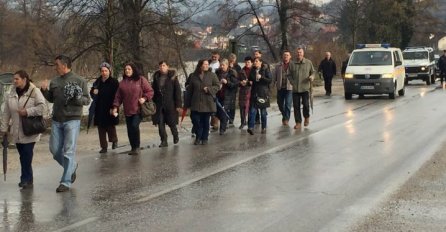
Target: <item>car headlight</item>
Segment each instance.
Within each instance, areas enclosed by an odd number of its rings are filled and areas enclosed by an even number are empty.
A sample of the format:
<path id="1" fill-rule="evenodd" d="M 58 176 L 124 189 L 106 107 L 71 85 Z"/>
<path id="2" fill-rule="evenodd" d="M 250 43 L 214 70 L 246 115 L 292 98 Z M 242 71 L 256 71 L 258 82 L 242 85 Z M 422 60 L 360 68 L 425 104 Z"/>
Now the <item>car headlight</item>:
<path id="1" fill-rule="evenodd" d="M 395 76 L 391 73 L 386 73 L 388 74 L 384 74 L 383 73 L 382 78 L 392 78 Z"/>
<path id="2" fill-rule="evenodd" d="M 351 73 L 346 73 L 344 77 L 350 79 L 351 77 L 352 79 L 354 75 Z"/>
<path id="3" fill-rule="evenodd" d="M 426 70 L 426 67 L 421 67 L 421 70 L 424 71 Z"/>

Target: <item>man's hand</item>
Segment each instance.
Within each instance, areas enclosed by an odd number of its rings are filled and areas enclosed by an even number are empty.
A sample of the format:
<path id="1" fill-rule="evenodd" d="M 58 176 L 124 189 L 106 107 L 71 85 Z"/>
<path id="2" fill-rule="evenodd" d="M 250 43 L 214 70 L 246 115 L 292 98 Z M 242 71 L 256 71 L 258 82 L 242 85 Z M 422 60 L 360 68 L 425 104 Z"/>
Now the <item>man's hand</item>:
<path id="1" fill-rule="evenodd" d="M 226 79 L 222 79 L 221 82 L 223 84 L 227 84 L 228 81 Z"/>
<path id="2" fill-rule="evenodd" d="M 203 90 L 205 93 L 209 93 L 209 88 L 208 87 L 204 87 Z"/>
<path id="3" fill-rule="evenodd" d="M 99 90 L 95 88 L 93 91 L 93 94 L 96 95 L 97 95 L 99 91 L 97 91 Z"/>
<path id="4" fill-rule="evenodd" d="M 46 79 L 42 81 L 41 80 L 40 87 L 42 90 L 48 90 L 48 88 L 49 84 L 48 79 Z"/>

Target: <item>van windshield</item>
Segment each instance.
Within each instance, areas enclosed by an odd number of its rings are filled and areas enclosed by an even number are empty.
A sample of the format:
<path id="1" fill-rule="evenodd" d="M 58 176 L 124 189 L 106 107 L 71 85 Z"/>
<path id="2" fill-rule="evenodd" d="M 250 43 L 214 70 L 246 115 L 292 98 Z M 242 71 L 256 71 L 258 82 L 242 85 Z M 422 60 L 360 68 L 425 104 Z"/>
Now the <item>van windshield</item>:
<path id="1" fill-rule="evenodd" d="M 403 58 L 406 60 L 411 60 L 424 59 L 428 59 L 428 52 L 422 51 L 418 51 L 420 52 L 403 52 Z"/>
<path id="2" fill-rule="evenodd" d="M 392 58 L 391 60 L 392 55 L 390 51 L 356 51 L 354 52 L 353 52 L 349 66 L 379 66 L 392 65 Z"/>

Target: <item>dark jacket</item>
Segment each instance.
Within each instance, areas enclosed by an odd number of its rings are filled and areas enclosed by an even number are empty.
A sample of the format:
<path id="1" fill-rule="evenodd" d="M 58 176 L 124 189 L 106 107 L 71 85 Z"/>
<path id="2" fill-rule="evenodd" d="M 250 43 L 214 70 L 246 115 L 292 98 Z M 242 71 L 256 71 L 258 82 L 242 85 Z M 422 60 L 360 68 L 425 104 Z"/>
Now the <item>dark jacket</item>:
<path id="1" fill-rule="evenodd" d="M 251 89 L 250 104 L 254 104 L 255 107 L 257 97 L 265 98 L 269 99 L 270 95 L 269 90 L 269 85 L 272 81 L 271 73 L 267 67 L 266 66 L 262 66 L 258 72 L 261 76 L 261 77 L 257 82 L 256 78 L 257 72 L 257 68 L 255 67 L 252 68 L 250 74 L 249 79 L 252 83 Z M 269 100 L 268 103 L 267 107 L 269 107 Z"/>
<path id="2" fill-rule="evenodd" d="M 330 58 L 328 61 L 325 57 L 320 63 L 318 71 L 321 72 L 322 72 L 324 78 L 331 78 L 336 75 L 336 65 L 333 59 Z"/>
<path id="3" fill-rule="evenodd" d="M 438 65 L 440 69 L 441 73 L 446 73 L 446 55 L 443 55 L 439 58 Z"/>
<path id="4" fill-rule="evenodd" d="M 83 106 L 89 104 L 90 100 L 89 93 L 86 80 L 74 73 L 71 71 L 63 76 L 59 76 L 51 80 L 50 84 L 49 89 L 45 90 L 41 90 L 46 100 L 53 104 L 53 114 L 52 119 L 57 122 L 66 122 L 72 120 L 80 120 L 83 112 Z M 82 90 L 82 96 L 79 98 L 74 98 L 67 100 L 64 94 L 64 87 L 69 83 L 74 83 L 78 85 Z"/>
<path id="5" fill-rule="evenodd" d="M 241 108 L 244 107 L 249 107 L 249 103 L 251 91 L 251 86 L 248 84 L 244 86 L 243 87 L 240 83 L 239 98 L 239 105 Z M 239 82 L 243 81 L 244 80 L 249 80 L 249 77 L 251 69 L 244 67 L 240 73 L 239 74 Z"/>
<path id="6" fill-rule="evenodd" d="M 162 88 L 160 85 L 161 72 L 157 71 L 153 74 L 153 78 L 152 87 L 154 91 L 153 101 L 156 105 L 157 109 L 156 114 L 152 116 L 152 120 L 154 125 L 158 125 L 160 120 L 160 113 L 163 112 L 164 122 L 168 125 L 174 125 L 178 124 L 178 113 L 176 109 L 182 107 L 181 88 L 178 79 L 174 70 L 169 70 L 167 74 L 167 78 Z"/>
<path id="7" fill-rule="evenodd" d="M 104 127 L 110 126 L 118 124 L 119 120 L 117 118 L 110 114 L 110 110 L 113 106 L 114 97 L 119 86 L 119 83 L 117 79 L 110 77 L 104 82 L 102 81 L 102 77 L 98 77 L 90 91 L 92 98 L 96 98 L 94 113 L 94 125 Z M 94 97 L 93 91 L 95 88 L 98 89 L 98 94 Z"/>
<path id="8" fill-rule="evenodd" d="M 222 84 L 221 88 L 217 93 L 218 100 L 219 100 L 222 105 L 223 103 L 224 108 L 234 110 L 236 107 L 236 98 L 239 82 L 237 78 L 237 74 L 234 69 L 229 69 L 226 73 L 221 69 L 217 69 L 216 74 L 220 82 L 223 78 L 224 79 L 228 80 L 226 84 Z"/>
<path id="9" fill-rule="evenodd" d="M 192 74 L 189 80 L 188 87 L 186 93 L 188 95 L 186 99 L 189 99 L 190 103 L 186 103 L 186 106 L 190 107 L 191 111 L 204 112 L 216 112 L 216 105 L 214 99 L 216 94 L 219 89 L 219 82 L 217 77 L 214 73 L 210 71 L 206 71 L 203 76 L 202 80 L 199 75 L 195 74 L 196 73 Z M 208 87 L 209 91 L 207 94 L 204 90 L 204 87 Z"/>

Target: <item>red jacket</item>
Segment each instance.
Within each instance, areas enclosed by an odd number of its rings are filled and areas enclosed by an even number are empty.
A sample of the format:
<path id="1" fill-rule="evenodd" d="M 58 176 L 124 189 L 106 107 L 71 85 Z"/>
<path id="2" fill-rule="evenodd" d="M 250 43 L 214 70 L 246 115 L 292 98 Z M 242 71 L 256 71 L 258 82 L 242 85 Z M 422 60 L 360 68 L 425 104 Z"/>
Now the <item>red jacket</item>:
<path id="1" fill-rule="evenodd" d="M 140 108 L 138 99 L 142 96 L 147 100 L 151 100 L 154 94 L 154 92 L 152 88 L 148 82 L 147 79 L 141 76 L 138 80 L 133 80 L 135 79 L 125 77 L 119 84 L 119 87 L 114 98 L 113 107 L 118 107 L 123 104 L 125 116 L 131 116 L 140 113 Z"/>

